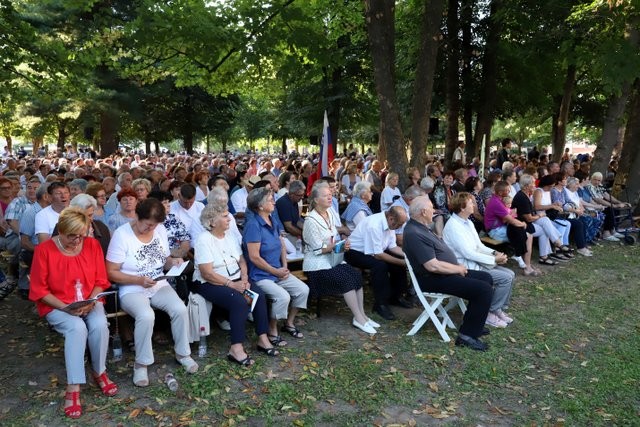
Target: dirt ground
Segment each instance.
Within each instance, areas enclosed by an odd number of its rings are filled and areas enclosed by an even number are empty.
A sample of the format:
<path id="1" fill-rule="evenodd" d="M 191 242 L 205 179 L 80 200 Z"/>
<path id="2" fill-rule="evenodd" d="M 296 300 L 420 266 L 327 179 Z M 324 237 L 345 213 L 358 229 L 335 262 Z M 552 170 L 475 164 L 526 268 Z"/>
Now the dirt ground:
<path id="1" fill-rule="evenodd" d="M 113 398 L 104 398 L 90 379 L 90 365 L 86 362 L 88 383 L 82 387 L 81 395 L 84 415 L 76 422 L 65 418 L 62 409 L 62 404 L 66 382 L 64 364 L 64 350 L 62 337 L 50 328 L 45 320 L 38 317 L 33 302 L 21 300 L 15 291 L 0 304 L 0 378 L 0 425 L 56 426 L 73 425 L 86 425 L 90 422 L 103 426 L 132 425 L 180 425 L 179 421 L 169 419 L 165 422 L 150 423 L 141 419 L 128 421 L 128 417 L 138 409 L 144 411 L 162 406 L 162 401 L 150 393 L 133 386 L 131 378 L 133 362 L 133 354 L 125 350 L 123 360 L 116 363 L 110 361 L 111 349 L 108 355 L 107 369 L 111 379 L 119 385 L 119 394 Z M 315 302 L 310 302 L 310 309 L 299 318 L 307 339 L 291 344 L 303 353 L 317 350 L 320 345 L 318 331 L 322 331 L 322 335 L 343 340 L 343 345 L 356 346 L 367 345 L 368 336 L 349 327 L 350 317 L 343 301 L 337 298 L 324 298 L 322 305 L 322 317 L 315 318 Z M 156 362 L 149 370 L 150 382 L 157 388 L 163 389 L 162 378 L 165 372 L 179 370 L 172 357 L 171 344 L 154 345 Z M 224 358 L 228 344 L 224 333 L 212 325 L 212 334 L 209 338 L 210 355 L 205 363 L 225 363 Z M 408 415 L 403 408 L 390 407 L 384 413 L 387 418 L 379 420 L 382 425 L 391 422 L 407 423 Z M 418 309 L 398 309 L 394 310 L 398 318 L 398 324 L 403 331 L 419 314 Z M 346 405 L 333 405 L 325 409 L 329 412 L 337 411 L 342 413 L 357 410 Z M 272 375 L 287 375 L 286 369 L 274 363 Z M 261 420 L 251 419 L 250 425 L 262 425 Z M 192 350 L 197 353 L 197 347 L 194 343 Z"/>

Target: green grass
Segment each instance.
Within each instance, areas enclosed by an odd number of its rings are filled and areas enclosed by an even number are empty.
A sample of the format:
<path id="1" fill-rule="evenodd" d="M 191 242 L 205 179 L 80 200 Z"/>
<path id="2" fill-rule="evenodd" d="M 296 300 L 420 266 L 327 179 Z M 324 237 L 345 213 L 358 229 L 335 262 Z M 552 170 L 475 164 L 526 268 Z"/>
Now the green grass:
<path id="1" fill-rule="evenodd" d="M 305 341 L 291 340 L 278 359 L 253 354 L 257 365 L 247 370 L 224 361 L 228 344 L 224 335 L 216 330 L 209 341 L 212 350 L 198 375 L 177 374 L 181 389 L 174 395 L 157 379 L 165 369 L 172 369 L 170 348 L 156 350 L 158 372 L 147 390 L 130 387 L 130 367 L 123 364 L 108 368 L 123 390 L 116 400 L 101 397 L 95 391 L 87 397 L 87 419 L 101 425 L 370 425 L 402 424 L 423 425 L 443 422 L 452 425 L 637 425 L 640 418 L 640 295 L 638 291 L 640 246 L 608 245 L 596 248 L 596 258 L 580 258 L 564 266 L 548 270 L 542 278 L 518 278 L 509 310 L 517 321 L 506 330 L 493 330 L 487 341 L 492 348 L 483 354 L 442 342 L 431 324 L 412 337 L 405 336 L 417 312 L 400 320 L 384 324 L 380 334 L 370 338 L 350 328 L 342 300 L 326 300 L 321 319 L 306 318 Z M 58 399 L 63 386 L 52 386 L 48 392 L 40 395 L 22 383 L 14 392 L 23 399 L 21 414 L 0 414 L 1 425 L 66 425 L 58 406 L 51 409 L 47 404 Z M 38 354 L 46 354 L 61 343 L 56 335 L 47 335 Z M 61 379 L 64 374 L 59 353 L 53 369 Z"/>

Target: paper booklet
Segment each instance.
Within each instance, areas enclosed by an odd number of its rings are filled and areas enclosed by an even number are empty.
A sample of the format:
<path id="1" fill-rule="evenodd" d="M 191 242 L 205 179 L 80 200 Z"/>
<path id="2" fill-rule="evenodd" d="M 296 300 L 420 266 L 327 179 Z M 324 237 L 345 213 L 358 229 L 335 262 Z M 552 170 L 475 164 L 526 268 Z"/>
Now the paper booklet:
<path id="1" fill-rule="evenodd" d="M 181 264 L 173 267 L 169 270 L 163 275 L 155 278 L 152 280 L 157 281 L 162 280 L 174 277 L 180 276 L 187 266 L 191 261 L 186 261 Z"/>
<path id="2" fill-rule="evenodd" d="M 345 239 L 338 241 L 335 245 L 333 251 L 335 253 L 339 253 L 344 252 L 345 245 L 346 241 L 346 239 Z"/>
<path id="3" fill-rule="evenodd" d="M 106 291 L 98 294 L 94 297 L 89 299 L 75 302 L 67 305 L 59 310 L 61 310 L 70 313 L 80 308 L 84 307 L 93 303 L 106 296 L 117 293 L 117 291 Z"/>
<path id="4" fill-rule="evenodd" d="M 252 312 L 255 306 L 259 296 L 259 294 L 249 289 L 246 289 L 243 293 L 245 299 L 250 306 L 250 311 Z"/>

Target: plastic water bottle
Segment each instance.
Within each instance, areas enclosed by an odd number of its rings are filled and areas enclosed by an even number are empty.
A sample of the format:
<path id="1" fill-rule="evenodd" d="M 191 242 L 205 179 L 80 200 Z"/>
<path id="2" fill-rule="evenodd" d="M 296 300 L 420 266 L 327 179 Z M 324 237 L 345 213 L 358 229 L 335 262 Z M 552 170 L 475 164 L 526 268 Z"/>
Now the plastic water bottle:
<path id="1" fill-rule="evenodd" d="M 121 339 L 119 335 L 115 334 L 112 339 L 112 343 L 113 361 L 116 362 L 121 361 L 123 357 L 123 352 Z"/>
<path id="2" fill-rule="evenodd" d="M 302 239 L 300 238 L 299 237 L 296 241 L 295 247 L 297 255 L 302 253 Z"/>
<path id="3" fill-rule="evenodd" d="M 199 358 L 202 358 L 206 357 L 207 353 L 207 344 L 205 332 L 205 327 L 201 325 L 200 330 L 200 336 L 198 354 Z"/>
<path id="4" fill-rule="evenodd" d="M 76 301 L 83 301 L 84 299 L 82 292 L 83 285 L 80 279 L 76 279 L 75 285 L 76 293 Z"/>
<path id="5" fill-rule="evenodd" d="M 179 385 L 177 381 L 172 373 L 167 373 L 164 378 L 166 386 L 173 392 L 177 392 Z"/>

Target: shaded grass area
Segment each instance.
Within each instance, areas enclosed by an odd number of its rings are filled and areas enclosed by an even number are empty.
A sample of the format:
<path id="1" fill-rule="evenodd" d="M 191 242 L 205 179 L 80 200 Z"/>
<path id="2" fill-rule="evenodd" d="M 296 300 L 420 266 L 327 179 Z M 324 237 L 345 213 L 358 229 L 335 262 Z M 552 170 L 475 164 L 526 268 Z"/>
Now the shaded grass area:
<path id="1" fill-rule="evenodd" d="M 121 425 L 385 425 L 389 424 L 518 425 L 634 425 L 640 417 L 640 357 L 640 325 L 639 264 L 640 246 L 607 245 L 595 248 L 596 258 L 581 258 L 547 272 L 543 277 L 528 279 L 519 275 L 509 311 L 517 321 L 505 330 L 493 330 L 487 340 L 492 349 L 482 354 L 441 342 L 434 328 L 428 324 L 412 338 L 405 335 L 419 310 L 396 310 L 401 320 L 385 323 L 379 334 L 371 338 L 352 329 L 343 301 L 325 300 L 321 319 L 304 318 L 305 340 L 291 340 L 281 357 L 275 359 L 254 355 L 257 364 L 249 370 L 225 362 L 227 338 L 217 330 L 210 338 L 211 354 L 201 362 L 202 371 L 194 377 L 177 372 L 180 389 L 174 395 L 159 381 L 164 371 L 175 370 L 169 346 L 156 349 L 157 365 L 151 371 L 152 386 L 143 390 L 131 386 L 131 355 L 122 363 L 108 367 L 113 378 L 122 387 L 117 399 L 103 398 L 95 387 L 84 387 L 85 414 L 78 424 Z M 59 406 L 64 388 L 64 372 L 60 338 L 31 317 L 16 323 L 15 315 L 29 316 L 17 301 L 1 314 L 2 338 L 6 344 L 1 354 L 0 377 L 5 385 L 0 394 L 1 406 L 19 409 L 0 412 L 1 425 L 67 425 Z M 7 310 L 24 310 L 18 315 Z"/>

